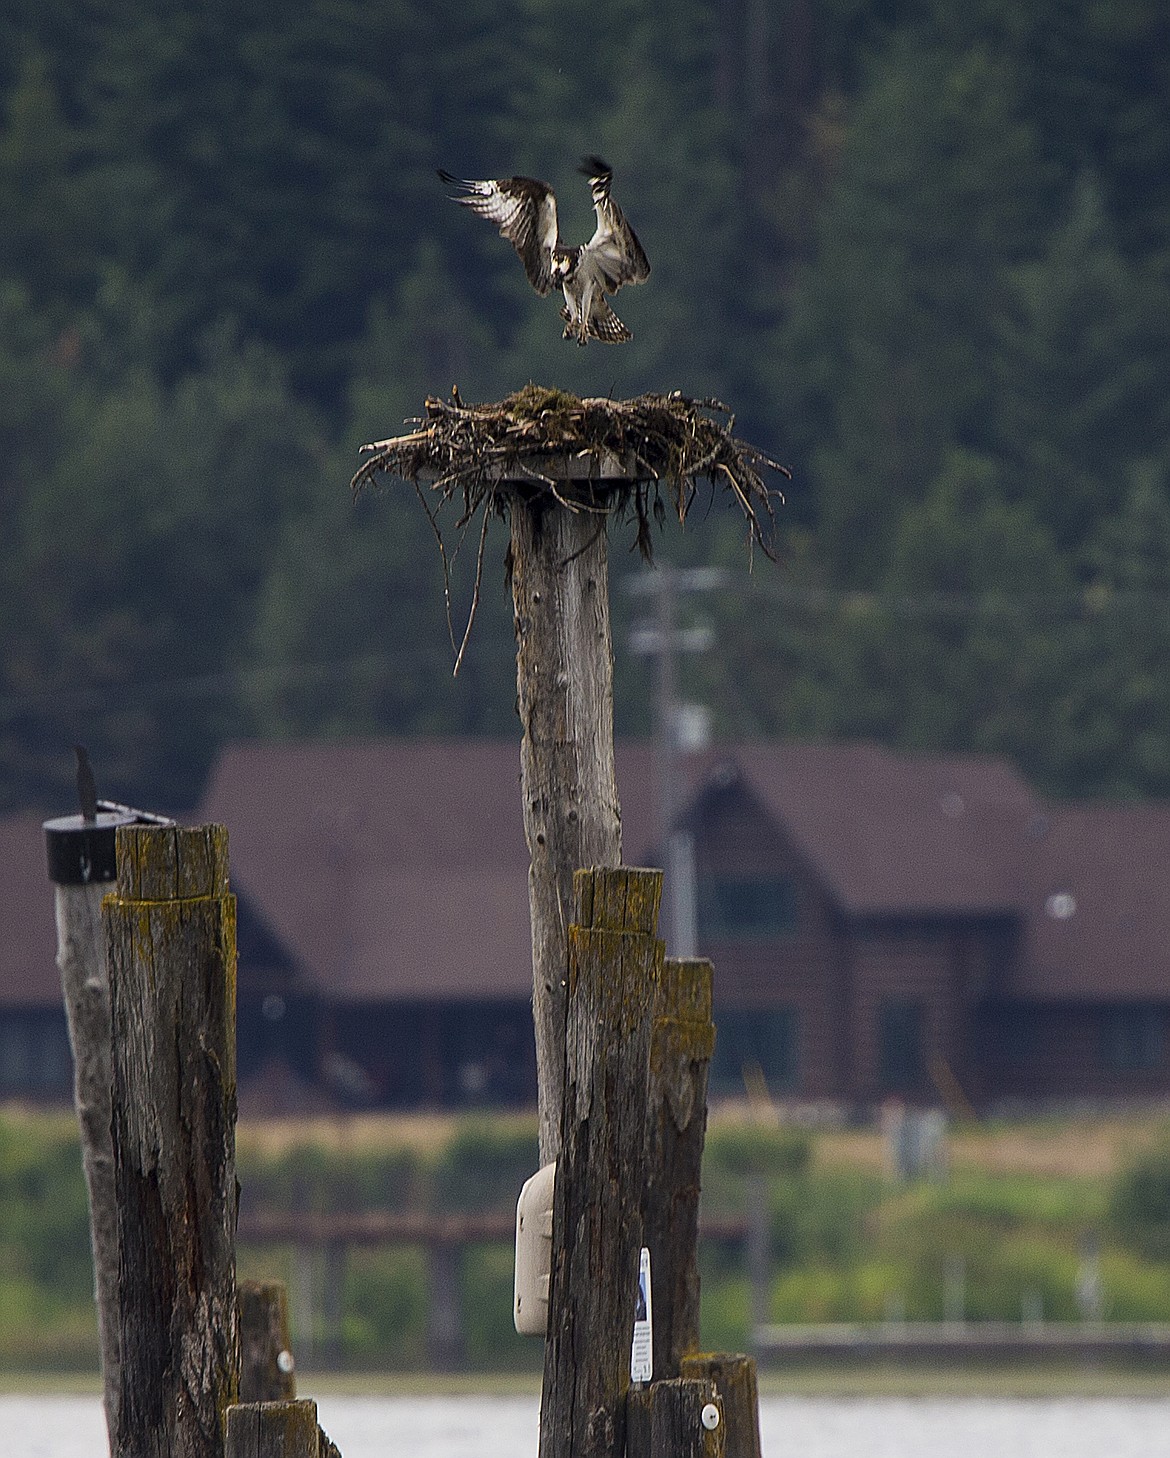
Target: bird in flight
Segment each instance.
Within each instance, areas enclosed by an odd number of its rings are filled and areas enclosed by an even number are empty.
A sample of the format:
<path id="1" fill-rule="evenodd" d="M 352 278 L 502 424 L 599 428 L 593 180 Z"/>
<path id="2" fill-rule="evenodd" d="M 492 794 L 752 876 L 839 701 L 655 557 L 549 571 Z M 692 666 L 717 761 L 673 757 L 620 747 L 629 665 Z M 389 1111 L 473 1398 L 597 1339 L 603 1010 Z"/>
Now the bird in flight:
<path id="1" fill-rule="evenodd" d="M 585 157 L 580 170 L 589 180 L 598 224 L 590 241 L 572 248 L 563 244 L 559 235 L 555 194 L 545 182 L 523 176 L 483 181 L 460 179 L 440 169 L 442 182 L 463 190 L 454 200 L 497 226 L 501 235 L 513 244 L 523 263 L 528 280 L 542 297 L 560 284 L 566 301 L 560 313 L 566 322 L 563 337 L 584 346 L 591 337 L 609 344 L 629 341 L 633 334 L 612 310 L 606 297 L 627 283 L 639 284 L 649 276 L 650 266 L 638 238 L 610 194 L 612 169 L 597 156 Z"/>

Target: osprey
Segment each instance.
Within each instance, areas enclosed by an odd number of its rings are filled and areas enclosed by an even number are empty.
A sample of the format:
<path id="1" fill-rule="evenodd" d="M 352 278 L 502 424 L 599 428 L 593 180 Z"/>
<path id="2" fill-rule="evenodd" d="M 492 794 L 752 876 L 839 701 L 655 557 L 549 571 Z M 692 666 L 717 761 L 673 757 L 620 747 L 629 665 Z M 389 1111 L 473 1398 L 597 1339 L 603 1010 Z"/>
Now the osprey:
<path id="1" fill-rule="evenodd" d="M 612 169 L 597 156 L 585 157 L 580 170 L 589 180 L 598 223 L 592 238 L 582 246 L 566 247 L 559 237 L 555 194 L 545 182 L 523 176 L 482 181 L 459 179 L 440 169 L 439 176 L 446 184 L 460 187 L 464 194 L 453 199 L 496 225 L 502 236 L 513 244 L 523 263 L 528 280 L 542 297 L 560 284 L 566 302 L 560 313 L 566 322 L 563 338 L 575 338 L 582 347 L 591 337 L 610 344 L 628 341 L 633 335 L 616 315 L 605 298 L 627 283 L 639 284 L 649 276 L 650 266 L 637 236 L 610 195 Z"/>

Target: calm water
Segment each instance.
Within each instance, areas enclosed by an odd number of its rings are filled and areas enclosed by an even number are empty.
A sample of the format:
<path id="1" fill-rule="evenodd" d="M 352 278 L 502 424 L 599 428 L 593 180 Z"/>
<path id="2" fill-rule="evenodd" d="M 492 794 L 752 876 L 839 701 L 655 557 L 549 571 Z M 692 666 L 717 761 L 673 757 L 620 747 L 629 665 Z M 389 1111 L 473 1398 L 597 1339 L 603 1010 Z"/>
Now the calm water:
<path id="1" fill-rule="evenodd" d="M 1030 1400 L 964 1399 L 837 1399 L 764 1398 L 760 1407 L 765 1458 L 1139 1458 L 1170 1458 L 1170 1400 L 1080 1399 Z M 537 1404 L 535 1399 L 468 1396 L 424 1398 L 324 1397 L 318 1402 L 322 1423 L 346 1458 L 534 1458 L 537 1450 Z M 96 1398 L 0 1396 L 0 1451 L 24 1458 L 101 1458 L 105 1448 L 100 1404 Z"/>

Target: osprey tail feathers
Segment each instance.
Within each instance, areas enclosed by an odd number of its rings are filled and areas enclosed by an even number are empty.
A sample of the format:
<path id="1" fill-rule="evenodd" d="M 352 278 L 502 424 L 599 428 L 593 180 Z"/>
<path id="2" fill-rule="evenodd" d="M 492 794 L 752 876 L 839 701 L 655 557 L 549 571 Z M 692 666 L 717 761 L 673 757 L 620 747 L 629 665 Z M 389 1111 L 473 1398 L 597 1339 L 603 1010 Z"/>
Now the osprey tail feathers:
<path id="1" fill-rule="evenodd" d="M 603 295 L 597 294 L 592 302 L 586 329 L 582 331 L 579 321 L 567 305 L 561 307 L 561 316 L 566 322 L 564 338 L 575 338 L 580 345 L 584 345 L 589 337 L 610 344 L 627 342 L 633 338 L 633 333 L 614 312 Z"/>

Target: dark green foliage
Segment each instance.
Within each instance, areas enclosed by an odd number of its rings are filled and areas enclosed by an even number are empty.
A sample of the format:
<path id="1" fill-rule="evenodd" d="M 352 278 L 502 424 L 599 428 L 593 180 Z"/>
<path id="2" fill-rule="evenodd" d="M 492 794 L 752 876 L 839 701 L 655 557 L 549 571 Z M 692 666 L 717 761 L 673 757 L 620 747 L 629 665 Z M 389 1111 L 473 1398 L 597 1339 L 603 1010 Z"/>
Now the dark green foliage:
<path id="1" fill-rule="evenodd" d="M 51 1289 L 57 1307 L 82 1300 L 93 1291 L 84 1178 L 76 1134 L 62 1121 L 48 1134 L 22 1121 L 0 1120 L 0 1268 L 7 1279 Z"/>
<path id="2" fill-rule="evenodd" d="M 463 1120 L 426 1149 L 405 1143 L 380 1149 L 347 1150 L 339 1141 L 297 1143 L 279 1153 L 261 1152 L 244 1140 L 239 1158 L 243 1209 L 338 1211 L 388 1210 L 484 1212 L 512 1211 L 523 1182 L 536 1170 L 538 1157 L 535 1121 L 485 1118 Z M 346 1360 L 410 1368 L 425 1365 L 428 1292 L 425 1252 L 418 1248 L 353 1251 L 347 1263 L 342 1338 Z M 539 1364 L 539 1346 L 516 1336 L 512 1320 L 513 1257 L 510 1247 L 478 1246 L 466 1248 L 460 1265 L 467 1355 L 470 1365 L 493 1370 L 526 1369 Z M 268 1253 L 269 1271 L 280 1268 L 276 1253 Z M 253 1266 L 262 1253 L 251 1253 Z"/>
<path id="3" fill-rule="evenodd" d="M 704 1187 L 709 1197 L 722 1200 L 738 1198 L 742 1181 L 754 1175 L 776 1180 L 790 1180 L 806 1174 L 811 1156 L 811 1142 L 808 1136 L 798 1131 L 763 1125 L 735 1123 L 719 1123 L 708 1130 L 704 1147 Z"/>
<path id="4" fill-rule="evenodd" d="M 1078 178 L 1064 211 L 1038 259 L 1019 265 L 1009 277 L 1007 306 L 999 317 L 1000 347 L 997 353 L 997 443 L 1007 465 L 1008 494 L 1033 497 L 1048 502 L 1050 526 L 1060 547 L 1073 552 L 1083 549 L 1091 530 L 1119 508 L 1132 462 L 1165 449 L 1170 423 L 1170 411 L 1162 384 L 1170 359 L 1170 334 L 1164 321 L 1170 304 L 1163 279 L 1127 261 L 1116 248 L 1098 177 L 1087 171 Z"/>
<path id="5" fill-rule="evenodd" d="M 425 1322 L 429 1297 L 424 1254 L 420 1249 L 393 1249 L 383 1250 L 354 1250 L 348 1259 L 343 1304 L 342 1342 L 346 1356 L 358 1364 L 374 1361 L 408 1369 L 425 1365 Z"/>
<path id="6" fill-rule="evenodd" d="M 526 1124 L 520 1125 L 484 1118 L 463 1123 L 444 1149 L 434 1169 L 433 1180 L 434 1199 L 439 1208 L 459 1210 L 492 1210 L 513 1208 L 523 1183 L 537 1170 L 539 1162 L 535 1130 Z"/>
<path id="7" fill-rule="evenodd" d="M 16 386 L 15 409 L 43 421 L 0 466 L 0 496 L 5 502 L 6 530 L 0 538 L 0 594 L 12 593 L 14 611 L 6 617 L 6 651 L 0 667 L 0 800 L 45 793 L 61 773 L 61 747 L 77 740 L 88 744 L 106 797 L 135 788 L 156 801 L 194 799 L 216 739 L 241 727 L 241 710 L 228 688 L 258 594 L 276 549 L 281 514 L 307 501 L 318 446 L 310 414 L 289 396 L 273 358 L 222 333 L 208 340 L 202 368 L 168 388 L 147 371 L 134 370 L 114 393 L 93 387 L 67 363 L 40 371 L 26 355 L 0 361 Z"/>
<path id="8" fill-rule="evenodd" d="M 242 1209 L 293 1210 L 310 1212 L 419 1209 L 426 1201 L 428 1186 L 428 1162 L 411 1147 L 401 1146 L 383 1151 L 348 1151 L 335 1145 L 306 1142 L 279 1154 L 257 1152 L 244 1143 L 237 1158 Z"/>
<path id="9" fill-rule="evenodd" d="M 1115 1181 L 1111 1196 L 1110 1213 L 1114 1225 L 1132 1247 L 1146 1258 L 1170 1262 L 1170 1146 L 1165 1144 L 1137 1158 Z"/>
<path id="10" fill-rule="evenodd" d="M 1170 1320 L 1170 1154 L 1160 1145 L 1133 1161 L 1106 1192 L 1099 1180 L 957 1170 L 946 1183 L 893 1187 L 863 1168 L 818 1165 L 818 1136 L 717 1124 L 711 1131 L 703 1173 L 704 1209 L 712 1215 L 741 1213 L 747 1174 L 763 1174 L 771 1215 L 771 1317 L 780 1321 L 880 1321 L 899 1308 L 911 1319 L 940 1319 L 956 1261 L 962 1260 L 967 1318 L 1016 1320 L 1038 1297 L 1049 1320 L 1078 1320 L 1076 1289 L 1087 1231 L 1097 1237 L 1107 1320 Z M 95 1366 L 96 1342 L 84 1185 L 76 1134 L 69 1118 L 0 1117 L 0 1366 Z M 388 1135 L 380 1149 L 364 1139 L 348 1147 L 345 1135 L 308 1139 L 277 1152 L 243 1134 L 239 1155 L 243 1205 L 272 1210 L 508 1210 L 537 1159 L 534 1121 L 478 1119 L 440 1131 L 424 1143 Z M 418 1248 L 352 1249 L 348 1253 L 342 1305 L 342 1355 L 351 1364 L 407 1369 L 425 1366 L 428 1283 L 425 1252 Z M 470 1247 L 462 1255 L 461 1284 L 468 1362 L 486 1370 L 536 1370 L 541 1344 L 517 1337 L 512 1326 L 512 1251 L 502 1244 Z M 708 1242 L 701 1251 L 703 1341 L 712 1348 L 743 1349 L 751 1303 L 740 1251 Z M 295 1322 L 303 1308 L 305 1264 L 286 1248 L 248 1247 L 241 1250 L 241 1274 L 289 1281 Z M 300 1353 L 308 1350 L 305 1333 L 293 1331 Z"/>
<path id="11" fill-rule="evenodd" d="M 1165 673 L 1170 515 L 1170 100 L 1165 71 L 1170 25 L 1161 2 L 800 0 L 782 8 L 685 0 L 664 17 L 624 0 L 589 7 L 301 0 L 291 6 L 11 0 L 0 17 L 0 728 L 0 806 L 69 801 L 72 741 L 90 745 L 102 792 L 177 807 L 194 802 L 215 749 L 229 736 L 511 732 L 511 620 L 498 541 L 491 545 L 476 631 L 455 684 L 434 544 L 417 502 L 393 491 L 353 509 L 344 491 L 363 442 L 395 434 L 428 393 L 495 400 L 533 380 L 585 395 L 717 394 L 737 411 L 737 431 L 796 472 L 781 526 L 782 568 L 746 575 L 739 529 L 694 512 L 684 539 L 668 524 L 666 556 L 719 558 L 735 570 L 732 589 L 711 598 L 721 651 L 684 665 L 684 692 L 709 699 L 723 735 L 873 736 L 897 745 L 1007 752 L 1055 793 L 1170 794 Z M 637 338 L 621 350 L 564 345 L 554 300 L 534 296 L 506 243 L 449 204 L 433 173 L 545 175 L 558 190 L 565 238 L 587 237 L 593 216 L 573 162 L 586 150 L 605 154 L 655 271 L 619 303 Z M 619 729 L 645 724 L 645 680 L 619 642 Z M 456 566 L 455 634 L 471 595 L 470 548 Z"/>
<path id="12" fill-rule="evenodd" d="M 514 1281 L 514 1256 L 511 1249 L 499 1245 L 468 1248 L 464 1255 L 462 1275 L 462 1297 L 465 1320 L 466 1356 L 471 1367 L 491 1371 L 525 1370 L 540 1371 L 544 1348 L 540 1342 L 516 1333 L 512 1316 Z"/>
<path id="13" fill-rule="evenodd" d="M 427 1146 L 403 1141 L 376 1148 L 365 1140 L 351 1147 L 343 1139 L 317 1139 L 311 1134 L 276 1151 L 243 1137 L 236 1158 L 244 1206 L 259 1209 L 314 1211 L 410 1210 L 475 1211 L 512 1209 L 524 1181 L 537 1170 L 536 1122 L 529 1118 L 472 1116 L 457 1121 Z"/>
<path id="14" fill-rule="evenodd" d="M 822 215 L 818 257 L 799 279 L 781 346 L 781 388 L 803 454 L 816 473 L 820 549 L 844 579 L 858 585 L 875 582 L 903 512 L 914 507 L 954 444 L 974 440 L 990 404 L 991 331 L 1002 304 L 1007 269 L 1025 257 L 1040 238 L 1039 193 L 1042 175 L 1031 132 L 1018 107 L 1009 66 L 983 49 L 958 52 L 904 36 L 880 59 L 859 99 L 834 189 Z"/>
<path id="15" fill-rule="evenodd" d="M 772 1256 L 777 1264 L 788 1268 L 850 1265 L 861 1258 L 869 1231 L 866 1218 L 881 1198 L 880 1180 L 846 1172 L 831 1172 L 774 1182 L 770 1190 Z"/>

